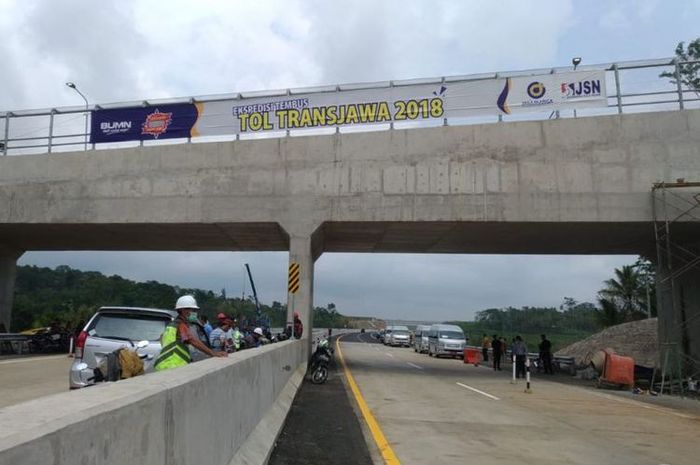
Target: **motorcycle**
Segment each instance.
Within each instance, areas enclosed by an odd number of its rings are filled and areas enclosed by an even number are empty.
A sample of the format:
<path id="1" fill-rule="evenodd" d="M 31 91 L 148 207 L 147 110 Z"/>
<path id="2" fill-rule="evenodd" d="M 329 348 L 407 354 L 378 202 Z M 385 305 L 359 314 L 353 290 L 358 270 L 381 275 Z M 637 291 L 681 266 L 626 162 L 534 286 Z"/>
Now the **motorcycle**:
<path id="1" fill-rule="evenodd" d="M 31 353 L 53 353 L 68 352 L 70 338 L 68 333 L 64 331 L 46 331 L 31 336 L 29 340 L 29 349 Z"/>
<path id="2" fill-rule="evenodd" d="M 78 366 L 81 380 L 88 386 L 97 384 L 97 383 L 117 381 L 124 378 L 120 361 L 119 352 L 123 350 L 129 350 L 136 353 L 142 364 L 143 359 L 152 358 L 151 355 L 140 353 L 139 350 L 145 348 L 149 345 L 149 341 L 144 340 L 134 344 L 132 343 L 133 348 L 129 348 L 124 346 L 106 355 L 98 367 L 90 368 L 87 363 L 83 362 Z M 143 374 L 143 370 L 138 374 Z"/>
<path id="3" fill-rule="evenodd" d="M 334 352 L 327 339 L 322 339 L 319 343 L 311 359 L 309 367 L 309 371 L 311 374 L 311 382 L 314 384 L 321 384 L 325 383 L 328 377 L 328 368 Z"/>

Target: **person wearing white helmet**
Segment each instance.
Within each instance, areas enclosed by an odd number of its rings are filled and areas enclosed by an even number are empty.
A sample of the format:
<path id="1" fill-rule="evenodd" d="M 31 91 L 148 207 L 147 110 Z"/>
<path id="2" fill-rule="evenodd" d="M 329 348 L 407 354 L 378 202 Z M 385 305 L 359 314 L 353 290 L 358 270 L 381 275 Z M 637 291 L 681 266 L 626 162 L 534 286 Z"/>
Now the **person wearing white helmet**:
<path id="1" fill-rule="evenodd" d="M 161 336 L 161 351 L 154 365 L 156 371 L 161 371 L 186 365 L 192 361 L 188 346 L 191 346 L 204 353 L 212 357 L 227 357 L 226 352 L 217 352 L 213 351 L 203 343 L 195 336 L 191 334 L 188 321 L 191 311 L 200 309 L 194 297 L 190 295 L 186 295 L 179 298 L 176 303 L 175 309 L 178 313 L 177 318 L 168 324 L 165 330 Z"/>
<path id="2" fill-rule="evenodd" d="M 259 347 L 264 344 L 269 343 L 269 342 L 264 336 L 263 331 L 261 327 L 256 327 L 245 337 L 246 347 L 248 348 Z"/>

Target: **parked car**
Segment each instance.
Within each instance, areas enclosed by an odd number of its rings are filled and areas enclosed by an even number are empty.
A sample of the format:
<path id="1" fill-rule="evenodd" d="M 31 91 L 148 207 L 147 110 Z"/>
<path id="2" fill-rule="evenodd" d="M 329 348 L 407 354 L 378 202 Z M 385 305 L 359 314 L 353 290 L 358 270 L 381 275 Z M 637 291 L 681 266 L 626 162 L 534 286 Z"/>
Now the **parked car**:
<path id="1" fill-rule="evenodd" d="M 461 328 L 455 325 L 441 324 L 435 324 L 430 327 L 428 338 L 428 356 L 438 356 L 445 355 L 455 357 L 462 357 L 466 344 L 466 338 Z"/>
<path id="2" fill-rule="evenodd" d="M 410 334 L 409 329 L 405 326 L 392 326 L 387 328 L 387 331 L 385 337 L 385 344 L 392 346 L 401 346 L 410 347 Z"/>
<path id="3" fill-rule="evenodd" d="M 69 372 L 69 388 L 76 389 L 88 386 L 80 372 L 85 369 L 85 363 L 89 369 L 96 369 L 109 353 L 123 347 L 134 348 L 139 341 L 148 341 L 148 345 L 139 351 L 147 356 L 144 362 L 144 368 L 146 372 L 153 371 L 153 364 L 161 349 L 160 337 L 166 326 L 177 316 L 176 312 L 169 310 L 146 308 L 120 307 L 101 307 L 88 322 L 79 335 L 75 344 L 75 357 Z"/>
<path id="4" fill-rule="evenodd" d="M 428 345 L 429 339 L 428 337 L 430 329 L 430 325 L 418 325 L 415 330 L 413 344 L 415 352 L 422 353 L 428 353 Z"/>

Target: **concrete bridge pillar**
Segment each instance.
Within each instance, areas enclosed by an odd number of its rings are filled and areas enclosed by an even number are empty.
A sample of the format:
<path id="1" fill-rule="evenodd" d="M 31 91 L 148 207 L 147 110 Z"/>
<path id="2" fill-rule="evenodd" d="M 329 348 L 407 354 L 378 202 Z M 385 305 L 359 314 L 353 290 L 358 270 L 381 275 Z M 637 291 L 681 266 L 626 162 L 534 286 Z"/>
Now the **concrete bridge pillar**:
<path id="1" fill-rule="evenodd" d="M 688 357 L 682 363 L 689 375 L 700 370 L 700 341 L 697 337 L 700 332 L 700 266 L 696 266 L 685 271 L 674 278 L 673 283 L 667 278 L 668 274 L 667 270 L 657 267 L 657 273 L 659 284 L 657 290 L 657 303 L 659 322 L 659 345 L 660 363 L 664 363 L 665 348 L 677 348 L 679 354 L 684 354 Z"/>
<path id="2" fill-rule="evenodd" d="M 9 332 L 11 328 L 10 327 L 12 311 L 14 293 L 16 274 L 16 264 L 18 259 L 22 254 L 22 252 L 10 252 L 0 250 L 0 332 L 3 332 L 2 328 Z"/>
<path id="3" fill-rule="evenodd" d="M 308 348 L 307 357 L 311 355 L 313 323 L 313 296 L 314 264 L 320 254 L 315 246 L 316 241 L 313 233 L 303 230 L 299 233 L 293 228 L 286 228 L 290 235 L 287 314 L 287 325 L 293 325 L 293 313 L 298 311 L 304 326 L 304 331 L 302 339 L 306 339 Z"/>

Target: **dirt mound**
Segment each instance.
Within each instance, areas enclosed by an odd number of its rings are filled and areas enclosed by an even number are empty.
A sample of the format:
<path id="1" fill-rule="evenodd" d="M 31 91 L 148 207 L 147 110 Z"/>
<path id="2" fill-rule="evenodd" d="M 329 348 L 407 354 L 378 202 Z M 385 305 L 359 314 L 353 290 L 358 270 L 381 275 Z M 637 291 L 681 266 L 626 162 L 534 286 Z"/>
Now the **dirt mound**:
<path id="1" fill-rule="evenodd" d="M 575 357 L 577 365 L 583 366 L 588 365 L 594 353 L 605 348 L 613 348 L 616 353 L 634 358 L 636 364 L 651 367 L 658 365 L 657 324 L 657 318 L 651 318 L 622 324 L 610 327 L 583 340 L 570 345 L 556 352 L 556 356 L 570 356 Z"/>

